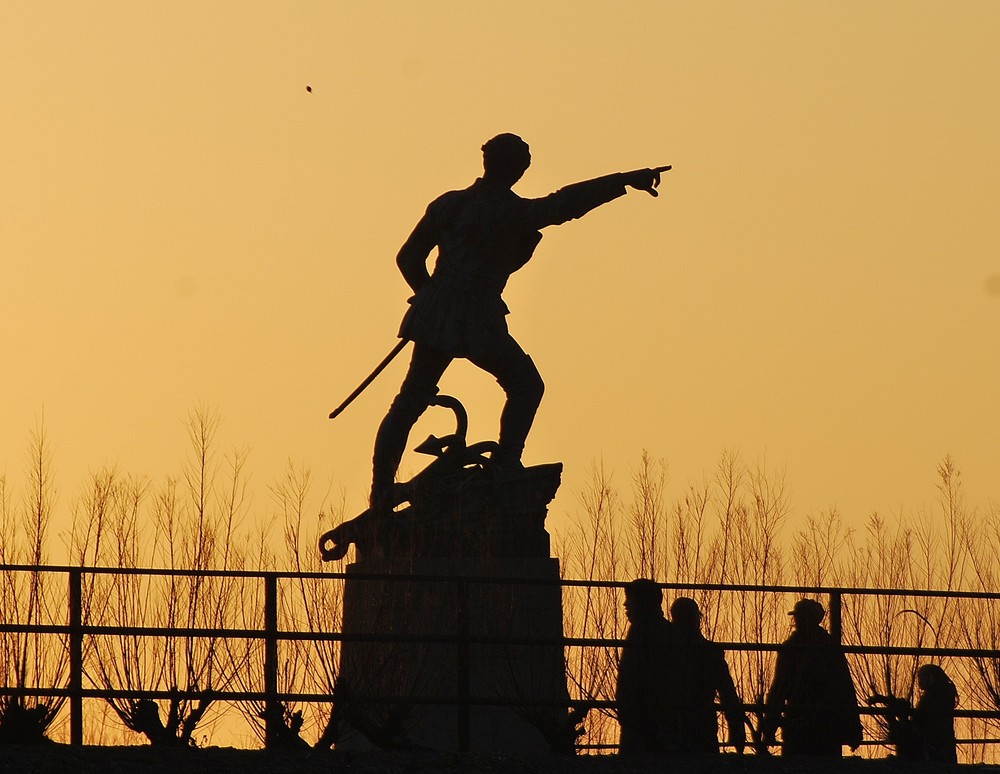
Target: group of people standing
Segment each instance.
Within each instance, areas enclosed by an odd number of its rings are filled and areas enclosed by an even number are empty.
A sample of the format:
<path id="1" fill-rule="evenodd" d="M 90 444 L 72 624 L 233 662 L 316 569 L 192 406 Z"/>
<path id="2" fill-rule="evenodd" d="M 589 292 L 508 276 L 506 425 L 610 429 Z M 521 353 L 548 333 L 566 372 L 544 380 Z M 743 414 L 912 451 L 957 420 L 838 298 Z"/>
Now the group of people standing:
<path id="1" fill-rule="evenodd" d="M 671 606 L 671 621 L 665 618 L 662 611 L 662 591 L 654 581 L 639 579 L 627 585 L 625 591 L 625 609 L 630 625 L 620 659 L 616 695 L 617 712 L 621 730 L 620 747 L 621 754 L 681 752 L 714 753 L 719 752 L 716 701 L 718 695 L 728 726 L 728 742 L 742 753 L 746 740 L 742 706 L 721 647 L 701 635 L 701 613 L 694 599 L 679 596 Z"/>
<path id="2" fill-rule="evenodd" d="M 663 615 L 662 589 L 652 580 L 638 579 L 625 586 L 625 611 L 630 624 L 620 659 L 616 694 L 621 754 L 717 754 L 719 748 L 717 712 L 721 709 L 728 731 L 727 743 L 741 754 L 747 743 L 746 716 L 721 646 L 705 638 L 701 631 L 701 611 L 693 598 L 677 597 L 670 606 L 670 620 Z M 794 631 L 779 648 L 772 682 L 765 698 L 762 718 L 753 740 L 760 748 L 775 745 L 779 728 L 783 755 L 841 756 L 843 745 L 856 749 L 862 742 L 862 727 L 855 689 L 845 653 L 822 625 L 826 610 L 816 600 L 800 599 L 790 612 Z M 940 666 L 924 665 L 918 672 L 918 686 L 923 693 L 916 707 L 896 698 L 888 712 L 890 736 L 900 758 L 952 762 L 956 759 L 953 715 L 958 693 Z"/>

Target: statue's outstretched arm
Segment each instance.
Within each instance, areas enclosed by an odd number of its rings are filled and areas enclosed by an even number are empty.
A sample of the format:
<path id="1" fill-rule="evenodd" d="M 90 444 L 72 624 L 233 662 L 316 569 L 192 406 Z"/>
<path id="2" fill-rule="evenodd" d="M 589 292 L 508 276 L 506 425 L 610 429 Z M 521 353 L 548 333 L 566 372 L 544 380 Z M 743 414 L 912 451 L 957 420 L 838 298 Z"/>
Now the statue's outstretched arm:
<path id="1" fill-rule="evenodd" d="M 670 165 L 621 173 L 616 173 L 569 185 L 545 197 L 529 200 L 527 218 L 531 227 L 537 229 L 560 224 L 583 216 L 592 210 L 625 194 L 626 186 L 645 191 L 656 197 L 661 173 L 670 169 Z"/>

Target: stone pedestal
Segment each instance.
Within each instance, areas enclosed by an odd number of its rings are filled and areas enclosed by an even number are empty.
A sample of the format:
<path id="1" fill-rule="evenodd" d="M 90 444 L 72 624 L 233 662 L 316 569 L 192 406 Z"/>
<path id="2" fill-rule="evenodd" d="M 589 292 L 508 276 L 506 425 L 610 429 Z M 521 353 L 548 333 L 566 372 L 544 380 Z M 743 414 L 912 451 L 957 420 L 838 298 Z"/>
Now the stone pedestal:
<path id="1" fill-rule="evenodd" d="M 363 749 L 369 747 L 416 747 L 498 753 L 571 751 L 574 735 L 570 720 L 562 637 L 562 609 L 558 559 L 548 557 L 548 535 L 544 528 L 545 509 L 558 487 L 561 465 L 531 467 L 507 479 L 476 476 L 456 490 L 457 497 L 436 503 L 434 512 L 402 512 L 387 555 L 365 556 L 360 543 L 358 560 L 349 567 L 345 586 L 343 632 L 353 638 L 343 644 L 337 687 L 338 749 Z M 366 576 L 393 575 L 392 581 Z M 384 641 L 364 641 L 365 636 L 381 637 Z M 548 583 L 523 583 L 530 579 Z M 524 641 L 548 639 L 547 643 Z"/>

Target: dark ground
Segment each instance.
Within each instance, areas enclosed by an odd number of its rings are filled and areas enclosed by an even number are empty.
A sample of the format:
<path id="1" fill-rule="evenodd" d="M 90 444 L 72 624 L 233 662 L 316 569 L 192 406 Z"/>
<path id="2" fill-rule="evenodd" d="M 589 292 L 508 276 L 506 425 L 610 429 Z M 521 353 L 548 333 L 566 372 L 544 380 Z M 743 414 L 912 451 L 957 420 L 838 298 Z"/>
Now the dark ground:
<path id="1" fill-rule="evenodd" d="M 516 757 L 435 753 L 374 752 L 353 754 L 314 750 L 285 752 L 220 748 L 155 750 L 150 747 L 74 747 L 58 744 L 39 746 L 0 745 L 0 774 L 208 774 L 424 774 L 531 774 L 552 772 L 556 774 L 648 774 L 666 772 L 673 774 L 759 774 L 887 774 L 949 771 L 941 765 L 897 763 L 891 759 L 873 760 L 846 758 L 841 761 L 762 759 L 752 756 L 723 755 L 713 760 L 689 758 L 653 759 L 622 759 L 615 756 L 545 757 L 520 758 Z M 1000 767 L 978 765 L 950 767 L 957 772 L 1000 772 Z"/>

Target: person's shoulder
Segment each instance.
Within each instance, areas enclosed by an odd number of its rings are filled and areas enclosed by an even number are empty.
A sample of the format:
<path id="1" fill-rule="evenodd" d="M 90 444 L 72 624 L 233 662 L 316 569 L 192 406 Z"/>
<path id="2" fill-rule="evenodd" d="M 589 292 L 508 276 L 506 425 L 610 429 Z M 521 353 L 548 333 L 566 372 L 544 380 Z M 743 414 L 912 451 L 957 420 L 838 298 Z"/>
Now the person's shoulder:
<path id="1" fill-rule="evenodd" d="M 473 193 L 474 185 L 464 189 L 451 190 L 441 194 L 430 203 L 430 207 L 446 206 L 450 203 L 459 200 L 467 198 Z"/>
<path id="2" fill-rule="evenodd" d="M 427 211 L 448 209 L 459 205 L 463 202 L 476 195 L 479 181 L 478 180 L 467 188 L 451 190 L 441 194 L 434 199 L 428 206 Z"/>
<path id="3" fill-rule="evenodd" d="M 699 633 L 699 635 L 694 639 L 693 643 L 700 652 L 705 663 L 718 665 L 726 663 L 725 658 L 725 650 L 723 646 Z"/>
<path id="4" fill-rule="evenodd" d="M 805 639 L 800 631 L 795 630 L 782 642 L 780 647 L 783 649 L 793 649 L 806 643 Z"/>
<path id="5" fill-rule="evenodd" d="M 706 651 L 723 658 L 725 651 L 724 647 L 718 643 L 701 635 L 699 635 L 701 645 Z"/>

